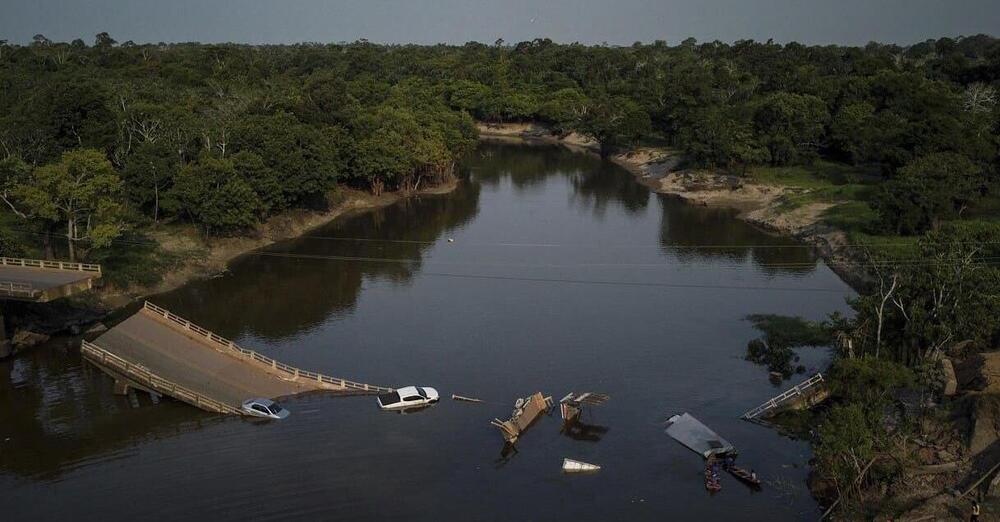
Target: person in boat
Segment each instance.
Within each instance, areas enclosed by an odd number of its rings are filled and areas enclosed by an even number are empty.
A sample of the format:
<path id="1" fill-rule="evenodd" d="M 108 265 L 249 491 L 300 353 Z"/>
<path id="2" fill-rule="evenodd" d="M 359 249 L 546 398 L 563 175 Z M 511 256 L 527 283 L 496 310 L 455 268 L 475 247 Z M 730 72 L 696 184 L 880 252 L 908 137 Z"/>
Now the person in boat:
<path id="1" fill-rule="evenodd" d="M 756 482 L 758 479 L 756 472 L 752 469 L 751 468 L 750 476 L 751 480 Z"/>
<path id="2" fill-rule="evenodd" d="M 735 459 L 732 454 L 727 454 L 725 458 L 725 469 L 732 469 L 735 465 Z"/>

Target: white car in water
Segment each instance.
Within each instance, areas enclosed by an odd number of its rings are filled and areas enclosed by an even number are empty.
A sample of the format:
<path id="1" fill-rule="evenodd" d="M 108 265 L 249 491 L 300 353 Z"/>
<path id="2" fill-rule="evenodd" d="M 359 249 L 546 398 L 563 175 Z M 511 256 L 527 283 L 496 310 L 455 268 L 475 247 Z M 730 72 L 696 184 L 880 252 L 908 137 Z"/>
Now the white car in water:
<path id="1" fill-rule="evenodd" d="M 381 409 L 386 410 L 400 410 L 437 403 L 439 399 L 439 394 L 434 388 L 426 387 L 407 386 L 399 389 L 393 392 L 379 395 L 377 399 Z"/>
<path id="2" fill-rule="evenodd" d="M 278 420 L 287 418 L 291 413 L 276 402 L 265 398 L 253 398 L 243 402 L 241 410 L 247 415 Z"/>

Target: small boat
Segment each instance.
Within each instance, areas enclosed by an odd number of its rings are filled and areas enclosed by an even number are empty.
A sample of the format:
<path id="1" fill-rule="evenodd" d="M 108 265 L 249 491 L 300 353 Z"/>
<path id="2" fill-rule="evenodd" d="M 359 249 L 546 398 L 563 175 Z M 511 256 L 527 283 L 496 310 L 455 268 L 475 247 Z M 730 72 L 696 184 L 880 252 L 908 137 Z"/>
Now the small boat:
<path id="1" fill-rule="evenodd" d="M 722 489 L 717 462 L 713 459 L 709 458 L 706 463 L 705 474 L 705 486 L 707 490 L 713 493 L 721 490 Z"/>
<path id="2" fill-rule="evenodd" d="M 600 470 L 601 466 L 580 461 L 573 460 L 568 458 L 564 458 L 562 469 L 564 473 L 581 473 L 596 472 Z"/>
<path id="3" fill-rule="evenodd" d="M 737 467 L 734 465 L 726 466 L 726 470 L 733 476 L 747 484 L 753 488 L 761 488 L 761 481 L 750 472 L 742 468 Z"/>

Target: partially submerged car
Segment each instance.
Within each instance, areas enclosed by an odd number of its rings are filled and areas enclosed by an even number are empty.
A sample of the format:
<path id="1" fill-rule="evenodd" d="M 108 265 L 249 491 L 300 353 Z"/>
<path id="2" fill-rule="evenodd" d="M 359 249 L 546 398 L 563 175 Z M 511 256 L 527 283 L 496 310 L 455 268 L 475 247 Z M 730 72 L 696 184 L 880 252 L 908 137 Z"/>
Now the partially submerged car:
<path id="1" fill-rule="evenodd" d="M 281 406 L 276 402 L 272 400 L 264 398 L 252 398 L 243 402 L 241 409 L 245 414 L 252 416 L 273 419 L 284 419 L 291 415 L 289 411 Z"/>
<path id="2" fill-rule="evenodd" d="M 382 394 L 377 397 L 378 403 L 381 409 L 386 410 L 402 410 L 435 403 L 439 401 L 439 394 L 434 388 L 426 387 L 407 386 L 390 393 Z"/>

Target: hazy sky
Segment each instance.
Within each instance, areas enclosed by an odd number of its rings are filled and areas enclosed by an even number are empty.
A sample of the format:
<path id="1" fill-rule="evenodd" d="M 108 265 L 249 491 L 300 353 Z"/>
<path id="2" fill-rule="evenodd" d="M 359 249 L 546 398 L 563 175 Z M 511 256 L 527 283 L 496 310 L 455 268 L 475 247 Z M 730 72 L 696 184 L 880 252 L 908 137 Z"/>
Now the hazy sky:
<path id="1" fill-rule="evenodd" d="M 91 44 L 96 33 L 107 30 L 117 41 L 156 42 L 182 41 L 268 43 L 352 41 L 363 37 L 376 42 L 405 43 L 462 43 L 473 40 L 491 43 L 499 37 L 510 43 L 544 36 L 560 42 L 627 44 L 662 39 L 674 44 L 691 35 L 700 41 L 774 38 L 780 42 L 863 44 L 873 40 L 906 44 L 937 37 L 1000 32 L 1000 0 L 510 0 L 11 0 L 0 0 L 0 38 L 26 44 L 37 32 L 59 42 L 80 38 Z"/>

